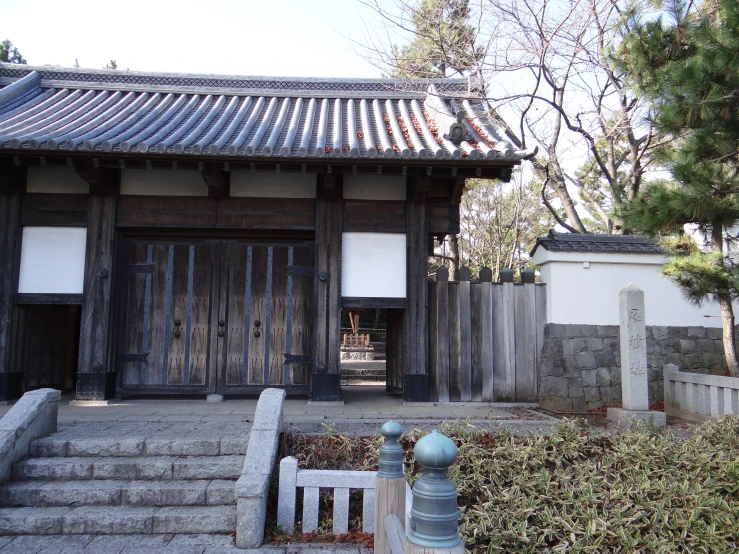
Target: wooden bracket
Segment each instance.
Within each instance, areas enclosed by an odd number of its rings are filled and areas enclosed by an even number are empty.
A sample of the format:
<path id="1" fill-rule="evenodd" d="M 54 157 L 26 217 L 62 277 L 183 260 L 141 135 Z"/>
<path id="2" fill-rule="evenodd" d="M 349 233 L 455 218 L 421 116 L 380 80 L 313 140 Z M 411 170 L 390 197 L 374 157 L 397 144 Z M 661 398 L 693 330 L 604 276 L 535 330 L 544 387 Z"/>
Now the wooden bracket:
<path id="1" fill-rule="evenodd" d="M 27 167 L 11 165 L 0 165 L 0 194 L 19 194 L 25 192 L 27 179 Z"/>
<path id="2" fill-rule="evenodd" d="M 216 199 L 220 199 L 229 196 L 230 192 L 230 179 L 231 173 L 220 169 L 214 164 L 209 164 L 205 165 L 201 173 L 202 177 L 209 189 L 209 197 Z"/>
<path id="3" fill-rule="evenodd" d="M 318 197 L 324 200 L 340 200 L 343 195 L 343 175 L 334 173 L 319 173 L 317 176 L 317 189 Z"/>
<path id="4" fill-rule="evenodd" d="M 428 192 L 430 185 L 430 178 L 427 176 L 409 176 L 407 179 L 407 200 L 416 203 L 425 203 L 427 200 Z"/>
<path id="5" fill-rule="evenodd" d="M 458 204 L 461 202 L 461 198 L 465 188 L 466 178 L 457 176 L 454 180 L 454 184 L 453 184 L 449 199 L 450 203 Z"/>
<path id="6" fill-rule="evenodd" d="M 107 168 L 95 167 L 90 160 L 81 160 L 76 166 L 76 174 L 89 185 L 91 194 L 102 196 L 107 196 L 115 193 L 119 188 L 121 177 L 121 170 L 118 168 Z"/>

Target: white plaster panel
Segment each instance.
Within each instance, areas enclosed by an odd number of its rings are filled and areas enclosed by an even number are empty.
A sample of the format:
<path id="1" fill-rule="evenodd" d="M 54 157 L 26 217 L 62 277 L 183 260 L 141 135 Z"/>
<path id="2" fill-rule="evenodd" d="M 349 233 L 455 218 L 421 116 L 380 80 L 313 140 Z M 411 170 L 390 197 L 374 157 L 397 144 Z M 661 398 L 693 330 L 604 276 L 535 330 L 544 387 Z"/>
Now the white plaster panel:
<path id="1" fill-rule="evenodd" d="M 89 185 L 78 176 L 74 168 L 70 167 L 29 167 L 28 171 L 26 191 L 29 193 L 46 193 L 85 194 L 89 193 Z"/>
<path id="2" fill-rule="evenodd" d="M 230 193 L 231 197 L 257 197 L 280 198 L 316 198 L 316 175 L 309 173 L 272 173 L 266 172 L 260 173 L 241 170 L 235 170 L 231 172 Z"/>
<path id="3" fill-rule="evenodd" d="M 611 255 L 618 263 L 603 262 L 610 255 L 606 254 L 589 255 L 575 252 L 567 261 L 567 253 L 556 253 L 558 260 L 541 262 L 538 249 L 533 259 L 540 259 L 540 281 L 547 284 L 547 321 L 551 323 L 604 325 L 619 325 L 619 291 L 631 283 L 645 292 L 645 312 L 647 325 L 721 327 L 719 306 L 711 301 L 699 307 L 687 301 L 679 287 L 661 274 L 661 262 L 664 258 L 658 255 L 618 254 Z M 585 264 L 586 258 L 590 258 L 589 264 Z"/>
<path id="4" fill-rule="evenodd" d="M 397 233 L 342 233 L 342 280 L 341 295 L 347 297 L 373 297 L 406 298 L 406 235 Z"/>
<path id="5" fill-rule="evenodd" d="M 84 272 L 87 228 L 52 227 L 23 227 L 20 270 L 18 293 L 48 293 L 81 294 L 83 290 L 83 278 Z"/>
<path id="6" fill-rule="evenodd" d="M 406 200 L 406 178 L 401 176 L 366 175 L 364 174 L 346 174 L 344 177 L 343 194 L 344 199 L 365 200 Z"/>
<path id="7" fill-rule="evenodd" d="M 195 170 L 143 169 L 124 169 L 121 176 L 121 194 L 128 195 L 184 196 L 208 196 L 208 189 L 199 171 Z"/>

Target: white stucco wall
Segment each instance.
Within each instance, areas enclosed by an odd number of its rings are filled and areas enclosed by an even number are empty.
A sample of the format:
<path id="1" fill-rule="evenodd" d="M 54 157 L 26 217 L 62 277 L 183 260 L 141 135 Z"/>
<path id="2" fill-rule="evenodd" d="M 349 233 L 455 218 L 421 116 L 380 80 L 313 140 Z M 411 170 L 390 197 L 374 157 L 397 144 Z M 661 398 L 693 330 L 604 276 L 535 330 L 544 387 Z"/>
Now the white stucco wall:
<path id="1" fill-rule="evenodd" d="M 18 293 L 48 293 L 81 294 L 83 290 L 87 228 L 55 227 L 24 227 L 22 237 L 20 271 L 18 289 Z"/>
<path id="2" fill-rule="evenodd" d="M 231 172 L 230 195 L 234 197 L 259 197 L 282 198 L 316 198 L 316 175 L 311 173 L 289 173 L 251 172 L 247 170 L 235 170 Z"/>
<path id="3" fill-rule="evenodd" d="M 718 304 L 708 302 L 698 307 L 686 301 L 680 289 L 661 274 L 660 269 L 664 261 L 664 256 L 651 254 L 622 254 L 551 252 L 539 247 L 533 257 L 534 264 L 540 265 L 541 281 L 547 284 L 547 322 L 552 323 L 575 324 L 618 325 L 618 292 L 630 283 L 645 291 L 646 325 L 721 327 Z"/>
<path id="4" fill-rule="evenodd" d="M 89 185 L 78 176 L 74 168 L 70 167 L 29 167 L 28 172 L 26 190 L 29 193 L 50 193 L 83 194 L 89 193 Z"/>
<path id="5" fill-rule="evenodd" d="M 342 234 L 342 272 L 341 295 L 345 297 L 361 297 L 406 298 L 406 235 L 398 233 L 373 233 L 347 232 Z"/>
<path id="6" fill-rule="evenodd" d="M 124 195 L 150 195 L 173 196 L 208 196 L 208 188 L 203 180 L 200 172 L 195 170 L 143 169 L 124 169 L 121 175 L 120 193 Z"/>
<path id="7" fill-rule="evenodd" d="M 346 174 L 344 177 L 343 194 L 343 199 L 360 200 L 406 200 L 406 178 L 401 176 L 391 176 L 360 174 Z"/>

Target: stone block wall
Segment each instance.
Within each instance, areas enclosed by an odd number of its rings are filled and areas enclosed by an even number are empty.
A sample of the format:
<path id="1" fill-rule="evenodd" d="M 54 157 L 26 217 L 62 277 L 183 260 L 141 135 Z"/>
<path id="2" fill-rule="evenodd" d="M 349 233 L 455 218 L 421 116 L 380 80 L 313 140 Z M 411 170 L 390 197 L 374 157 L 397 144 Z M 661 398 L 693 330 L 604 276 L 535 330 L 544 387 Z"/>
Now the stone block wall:
<path id="1" fill-rule="evenodd" d="M 619 326 L 547 324 L 539 365 L 539 399 L 541 407 L 556 411 L 583 411 L 621 403 L 621 379 Z M 722 332 L 720 328 L 646 326 L 649 404 L 663 400 L 663 364 L 670 363 L 677 365 L 681 370 L 714 375 L 725 375 L 727 371 L 723 351 Z"/>

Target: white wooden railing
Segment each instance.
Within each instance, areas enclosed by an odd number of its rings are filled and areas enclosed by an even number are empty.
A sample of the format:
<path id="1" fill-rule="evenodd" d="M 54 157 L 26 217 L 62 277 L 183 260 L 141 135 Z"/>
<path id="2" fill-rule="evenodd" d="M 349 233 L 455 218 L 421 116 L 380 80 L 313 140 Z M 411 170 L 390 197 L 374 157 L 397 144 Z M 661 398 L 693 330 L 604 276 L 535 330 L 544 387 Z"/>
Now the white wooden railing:
<path id="1" fill-rule="evenodd" d="M 376 472 L 364 471 L 320 470 L 299 470 L 297 458 L 287 457 L 280 461 L 278 508 L 278 526 L 291 533 L 295 526 L 297 488 L 303 488 L 302 533 L 309 533 L 318 531 L 319 509 L 319 492 L 322 487 L 334 489 L 333 516 L 333 533 L 336 535 L 348 532 L 350 490 L 355 489 L 363 489 L 362 532 L 374 533 L 374 507 Z"/>
<path id="2" fill-rule="evenodd" d="M 675 364 L 668 364 L 663 367 L 664 382 L 665 414 L 695 421 L 701 421 L 726 415 L 739 415 L 739 378 L 682 372 Z"/>
<path id="3" fill-rule="evenodd" d="M 290 533 L 295 529 L 295 520 L 297 509 L 297 488 L 303 488 L 303 506 L 302 533 L 314 532 L 318 531 L 319 492 L 321 488 L 329 488 L 334 490 L 333 517 L 333 535 L 339 535 L 348 532 L 349 520 L 349 502 L 350 490 L 363 489 L 362 531 L 370 533 L 375 533 L 374 511 L 376 479 L 377 471 L 299 470 L 297 459 L 293 457 L 285 457 L 280 461 L 278 503 L 278 526 Z M 405 521 L 409 521 L 413 495 L 410 485 L 406 483 L 406 508 Z"/>

